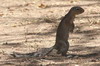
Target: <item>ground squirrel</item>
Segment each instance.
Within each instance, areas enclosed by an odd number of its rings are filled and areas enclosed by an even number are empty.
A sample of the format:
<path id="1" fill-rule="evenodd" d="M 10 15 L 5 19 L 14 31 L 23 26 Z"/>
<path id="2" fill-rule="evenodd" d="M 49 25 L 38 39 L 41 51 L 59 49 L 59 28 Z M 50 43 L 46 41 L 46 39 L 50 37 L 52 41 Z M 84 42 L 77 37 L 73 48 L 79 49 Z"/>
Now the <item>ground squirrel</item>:
<path id="1" fill-rule="evenodd" d="M 40 55 L 42 54 L 38 52 L 34 53 L 30 53 L 24 54 L 15 53 L 11 54 L 15 57 L 17 57 L 26 56 L 24 57 L 29 56 L 37 56 L 35 57 L 39 56 L 43 56 L 47 55 L 54 49 L 58 50 L 57 51 L 57 54 L 61 54 L 63 56 L 67 56 L 67 54 L 66 54 L 69 48 L 69 44 L 68 40 L 69 36 L 69 32 L 73 32 L 74 28 L 74 23 L 73 22 L 75 18 L 75 16 L 84 12 L 84 9 L 78 6 L 74 6 L 76 7 L 72 7 L 69 12 L 65 15 L 59 24 L 57 31 L 56 37 L 56 41 L 54 46 L 51 48 L 48 49 L 50 50 L 44 53 L 46 54 Z"/>
<path id="2" fill-rule="evenodd" d="M 68 40 L 69 36 L 69 32 L 73 32 L 74 28 L 74 23 L 73 22 L 75 18 L 75 16 L 84 12 L 84 9 L 78 6 L 75 6 L 71 8 L 69 12 L 65 15 L 59 24 L 58 28 L 57 29 L 56 40 L 55 44 L 51 50 L 50 52 L 54 49 L 58 50 L 57 51 L 57 54 L 62 54 L 60 55 L 65 56 L 68 54 L 66 54 L 69 48 L 69 44 Z"/>

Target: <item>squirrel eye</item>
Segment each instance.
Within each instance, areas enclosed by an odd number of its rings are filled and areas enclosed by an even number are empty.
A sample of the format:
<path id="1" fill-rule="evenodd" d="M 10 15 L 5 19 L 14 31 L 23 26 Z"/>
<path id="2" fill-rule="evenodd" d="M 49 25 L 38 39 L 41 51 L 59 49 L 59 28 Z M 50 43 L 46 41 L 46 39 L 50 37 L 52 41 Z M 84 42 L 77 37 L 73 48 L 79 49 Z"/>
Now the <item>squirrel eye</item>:
<path id="1" fill-rule="evenodd" d="M 79 10 L 79 8 L 76 8 L 76 10 Z"/>

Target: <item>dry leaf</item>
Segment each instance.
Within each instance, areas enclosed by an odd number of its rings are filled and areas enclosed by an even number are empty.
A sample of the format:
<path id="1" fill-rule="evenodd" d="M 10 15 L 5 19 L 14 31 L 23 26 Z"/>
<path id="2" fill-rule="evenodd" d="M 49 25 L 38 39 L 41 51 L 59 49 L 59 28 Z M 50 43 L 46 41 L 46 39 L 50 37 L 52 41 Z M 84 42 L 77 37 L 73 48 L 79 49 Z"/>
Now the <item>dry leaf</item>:
<path id="1" fill-rule="evenodd" d="M 38 7 L 42 8 L 46 8 L 47 6 L 41 3 Z"/>
<path id="2" fill-rule="evenodd" d="M 12 27 L 18 27 L 16 25 L 12 25 Z"/>

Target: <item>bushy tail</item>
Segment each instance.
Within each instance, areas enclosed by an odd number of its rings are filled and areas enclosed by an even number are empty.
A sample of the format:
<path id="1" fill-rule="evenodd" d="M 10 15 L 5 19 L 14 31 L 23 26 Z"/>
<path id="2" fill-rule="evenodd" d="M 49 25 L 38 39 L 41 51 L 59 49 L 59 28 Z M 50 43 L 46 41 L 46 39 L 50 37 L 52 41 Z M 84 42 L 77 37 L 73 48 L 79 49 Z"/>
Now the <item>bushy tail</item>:
<path id="1" fill-rule="evenodd" d="M 14 57 L 42 57 L 47 55 L 51 52 L 53 52 L 51 51 L 55 48 L 53 47 L 49 48 L 42 48 L 40 51 L 36 52 L 28 53 L 22 54 L 24 53 L 13 52 L 11 55 Z M 43 50 L 42 51 L 42 49 L 43 49 Z"/>
<path id="2" fill-rule="evenodd" d="M 14 57 L 18 57 L 16 58 L 21 57 L 34 57 L 32 56 L 36 57 L 33 55 L 37 54 L 35 52 L 29 53 L 24 53 L 26 54 L 15 52 L 11 53 L 13 54 L 9 54 L 12 55 Z"/>
<path id="3" fill-rule="evenodd" d="M 55 46 L 52 47 L 47 51 L 45 55 L 47 55 L 51 52 L 53 51 L 54 47 Z"/>

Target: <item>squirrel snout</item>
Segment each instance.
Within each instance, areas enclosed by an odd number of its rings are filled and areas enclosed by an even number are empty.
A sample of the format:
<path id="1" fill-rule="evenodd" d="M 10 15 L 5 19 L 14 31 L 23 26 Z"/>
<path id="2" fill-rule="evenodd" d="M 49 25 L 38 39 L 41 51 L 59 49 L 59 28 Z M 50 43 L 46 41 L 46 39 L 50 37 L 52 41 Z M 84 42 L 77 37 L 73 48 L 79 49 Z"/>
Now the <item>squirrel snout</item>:
<path id="1" fill-rule="evenodd" d="M 84 8 L 83 10 L 82 8 L 82 13 L 85 12 Z"/>

